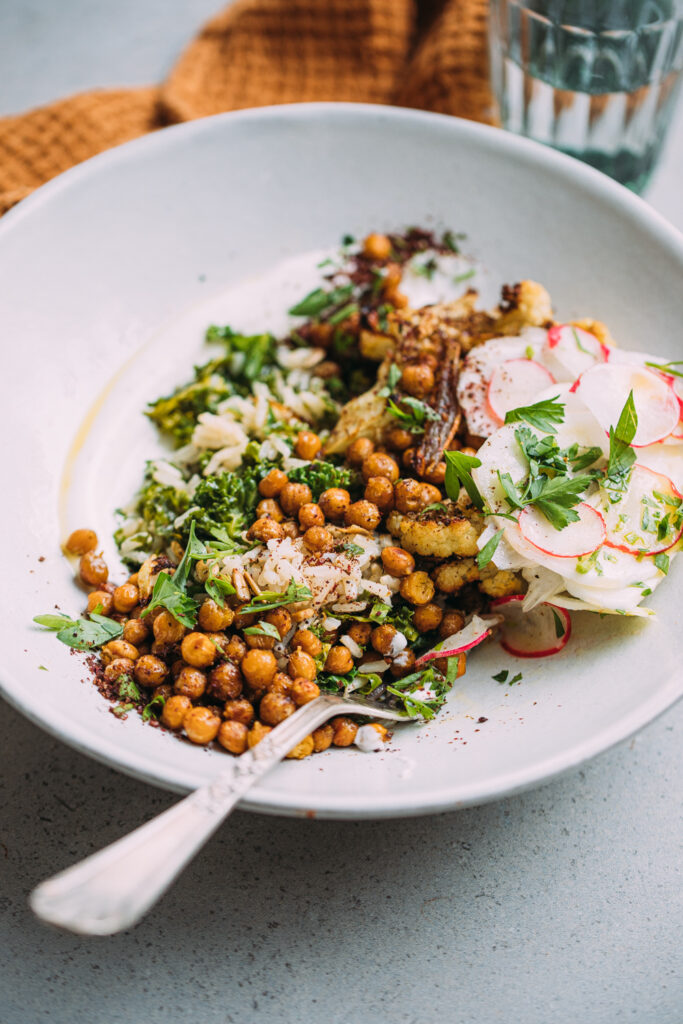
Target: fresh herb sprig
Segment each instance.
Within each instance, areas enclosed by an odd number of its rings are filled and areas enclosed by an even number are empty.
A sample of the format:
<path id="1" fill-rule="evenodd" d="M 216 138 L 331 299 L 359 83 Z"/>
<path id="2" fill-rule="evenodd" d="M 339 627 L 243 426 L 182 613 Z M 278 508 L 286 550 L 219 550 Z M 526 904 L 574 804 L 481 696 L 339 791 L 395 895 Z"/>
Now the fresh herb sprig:
<path id="1" fill-rule="evenodd" d="M 522 421 L 526 422 L 545 433 L 552 434 L 557 433 L 557 425 L 564 421 L 564 414 L 565 404 L 559 401 L 557 397 L 541 401 L 529 406 L 516 408 L 507 412 L 505 418 L 506 424 Z"/>
<path id="2" fill-rule="evenodd" d="M 438 413 L 422 400 L 409 396 L 401 395 L 399 401 L 400 407 L 391 397 L 387 404 L 387 410 L 400 424 L 402 428 L 412 433 L 423 433 L 427 421 L 437 421 L 441 418 Z"/>
<path id="3" fill-rule="evenodd" d="M 56 631 L 57 639 L 68 646 L 80 651 L 89 651 L 121 636 L 123 632 L 123 625 L 96 612 L 91 612 L 88 619 L 83 618 L 75 620 L 68 616 L 49 614 L 34 616 L 33 621 L 49 630 Z"/>

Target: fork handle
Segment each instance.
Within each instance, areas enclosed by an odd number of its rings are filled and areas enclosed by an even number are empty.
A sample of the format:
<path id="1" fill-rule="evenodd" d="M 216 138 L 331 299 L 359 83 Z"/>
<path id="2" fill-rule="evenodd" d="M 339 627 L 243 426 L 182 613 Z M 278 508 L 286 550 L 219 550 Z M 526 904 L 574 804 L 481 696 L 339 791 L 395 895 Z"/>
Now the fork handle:
<path id="1" fill-rule="evenodd" d="M 40 884 L 30 896 L 31 907 L 39 918 L 76 933 L 90 935 L 110 935 L 134 925 L 168 888 L 186 865 L 225 819 L 248 789 L 312 731 L 342 709 L 345 703 L 334 695 L 322 695 L 298 710 L 269 733 L 254 747 L 230 762 L 229 768 L 164 812 L 104 849 Z M 367 713 L 367 709 L 348 708 L 347 713 Z"/>

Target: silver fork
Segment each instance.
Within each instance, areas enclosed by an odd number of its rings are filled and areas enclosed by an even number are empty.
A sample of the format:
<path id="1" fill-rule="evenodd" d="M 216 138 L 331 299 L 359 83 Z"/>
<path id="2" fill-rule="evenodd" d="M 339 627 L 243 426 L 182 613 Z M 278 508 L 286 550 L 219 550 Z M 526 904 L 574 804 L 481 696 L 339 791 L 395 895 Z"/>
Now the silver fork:
<path id="1" fill-rule="evenodd" d="M 344 696 L 322 694 L 278 725 L 255 746 L 240 756 L 230 760 L 228 767 L 213 779 L 164 812 L 104 849 L 40 884 L 31 894 L 30 903 L 35 915 L 47 922 L 83 935 L 110 935 L 136 924 L 170 886 L 182 870 L 230 813 L 243 795 L 305 737 L 330 718 L 339 714 L 364 715 L 396 721 L 406 721 L 405 715 L 355 695 Z"/>

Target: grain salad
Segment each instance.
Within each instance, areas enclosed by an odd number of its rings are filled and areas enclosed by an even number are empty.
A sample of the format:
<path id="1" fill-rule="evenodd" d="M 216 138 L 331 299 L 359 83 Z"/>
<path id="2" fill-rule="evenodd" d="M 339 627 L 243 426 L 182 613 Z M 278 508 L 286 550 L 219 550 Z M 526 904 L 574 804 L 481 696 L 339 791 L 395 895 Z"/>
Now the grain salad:
<path id="1" fill-rule="evenodd" d="M 357 691 L 380 700 L 416 722 L 432 719 L 467 666 L 467 654 L 498 627 L 506 650 L 521 657 L 555 654 L 570 640 L 570 608 L 642 615 L 641 601 L 666 574 L 682 532 L 678 373 L 673 363 L 619 355 L 604 324 L 591 320 L 559 325 L 544 287 L 530 280 L 504 287 L 498 305 L 483 311 L 458 254 L 458 236 L 411 230 L 344 240 L 339 251 L 320 263 L 320 284 L 291 308 L 287 334 L 241 334 L 237 326 L 210 326 L 206 337 L 217 353 L 172 393 L 152 401 L 146 413 L 172 449 L 147 463 L 140 489 L 121 513 L 115 540 L 129 575 L 114 583 L 91 528 L 76 529 L 64 544 L 88 593 L 84 616 L 40 615 L 35 620 L 86 656 L 94 680 L 120 719 L 133 712 L 196 743 L 240 754 L 322 691 Z M 342 714 L 307 737 L 288 755 L 296 760 L 337 745 L 381 750 L 390 735 L 379 722 L 360 724 Z M 405 291 L 407 280 L 449 274 L 461 292 L 452 300 L 417 306 Z M 604 423 L 594 395 L 600 392 L 615 406 Z M 642 505 L 647 511 L 635 525 L 629 518 Z M 648 432 L 647 443 L 638 447 L 636 430 Z"/>

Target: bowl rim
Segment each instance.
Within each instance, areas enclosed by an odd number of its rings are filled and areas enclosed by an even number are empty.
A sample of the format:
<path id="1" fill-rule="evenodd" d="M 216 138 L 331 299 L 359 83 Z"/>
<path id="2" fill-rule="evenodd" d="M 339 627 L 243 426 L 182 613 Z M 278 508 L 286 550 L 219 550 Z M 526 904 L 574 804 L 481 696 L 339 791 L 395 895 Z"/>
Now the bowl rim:
<path id="1" fill-rule="evenodd" d="M 474 139 L 480 147 L 518 154 L 531 166 L 543 166 L 619 212 L 670 254 L 683 267 L 683 235 L 645 201 L 600 172 L 574 158 L 536 142 L 492 126 L 432 112 L 369 104 L 319 102 L 299 104 L 287 104 L 228 112 L 164 128 L 105 151 L 73 167 L 43 185 L 9 211 L 0 220 L 0 246 L 26 218 L 39 215 L 41 209 L 104 168 L 137 161 L 141 154 L 163 151 L 204 135 L 222 131 L 237 123 L 253 123 L 257 130 L 267 129 L 269 123 L 287 120 L 303 123 L 324 119 L 391 121 L 398 125 L 423 124 L 462 140 Z M 258 786 L 259 798 L 240 801 L 239 808 L 271 814 L 357 819 L 423 815 L 474 805 L 502 798 L 550 781 L 622 741 L 660 715 L 683 696 L 683 676 L 663 680 L 656 693 L 609 724 L 596 735 L 516 773 L 500 773 L 475 788 L 455 780 L 441 788 L 409 796 L 399 793 L 374 797 L 321 796 L 313 809 L 303 805 L 295 792 L 282 793 L 268 788 L 267 779 Z M 3 667 L 0 679 L 0 695 L 37 726 L 89 757 L 136 778 L 180 793 L 191 789 L 186 771 L 158 770 L 150 753 L 123 750 L 115 743 L 96 736 L 53 707 L 45 716 L 37 699 L 21 685 L 21 680 Z"/>

